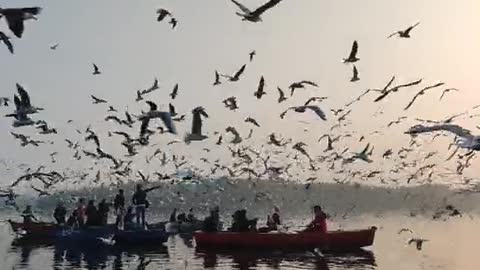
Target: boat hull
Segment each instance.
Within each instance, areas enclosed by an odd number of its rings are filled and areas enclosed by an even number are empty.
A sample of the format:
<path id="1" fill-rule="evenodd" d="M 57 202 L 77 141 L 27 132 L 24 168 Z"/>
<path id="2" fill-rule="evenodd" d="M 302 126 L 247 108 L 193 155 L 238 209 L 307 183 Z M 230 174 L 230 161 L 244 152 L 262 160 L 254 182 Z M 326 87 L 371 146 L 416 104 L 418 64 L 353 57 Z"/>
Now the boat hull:
<path id="1" fill-rule="evenodd" d="M 365 230 L 347 231 L 333 231 L 325 234 L 321 233 L 313 232 L 285 233 L 273 232 L 268 233 L 246 232 L 242 233 L 230 232 L 220 232 L 214 233 L 196 232 L 194 235 L 195 240 L 198 247 L 238 248 L 284 249 L 307 249 L 320 248 L 321 250 L 342 251 L 346 251 L 357 250 L 361 248 L 373 245 L 376 228 L 374 227 Z"/>
<path id="2" fill-rule="evenodd" d="M 9 223 L 13 231 L 18 235 L 24 238 L 33 239 L 53 239 L 60 228 L 56 224 L 50 223 L 30 223 L 26 224 L 12 221 L 13 220 L 8 220 Z"/>
<path id="3" fill-rule="evenodd" d="M 117 231 L 114 236 L 113 240 L 115 240 L 115 244 L 122 245 L 147 245 L 145 244 L 151 245 L 162 244 L 168 240 L 169 234 L 162 230 L 147 230 L 143 231 L 139 230 L 133 230 L 131 231 Z"/>

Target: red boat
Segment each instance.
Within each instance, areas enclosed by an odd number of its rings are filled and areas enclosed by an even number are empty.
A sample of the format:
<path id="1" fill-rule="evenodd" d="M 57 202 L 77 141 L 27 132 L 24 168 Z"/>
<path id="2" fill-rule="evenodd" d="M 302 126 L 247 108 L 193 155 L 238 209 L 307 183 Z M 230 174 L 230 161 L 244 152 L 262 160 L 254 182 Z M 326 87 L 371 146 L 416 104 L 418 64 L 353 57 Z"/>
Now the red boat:
<path id="1" fill-rule="evenodd" d="M 51 223 L 37 222 L 25 224 L 19 222 L 15 222 L 9 219 L 8 221 L 12 228 L 14 232 L 20 235 L 28 237 L 37 238 L 53 238 L 58 228 L 56 224 Z"/>
<path id="2" fill-rule="evenodd" d="M 373 227 L 365 230 L 345 231 L 330 231 L 325 234 L 316 232 L 306 232 L 290 233 L 272 232 L 268 233 L 248 232 L 236 233 L 238 232 L 219 232 L 215 233 L 197 232 L 193 234 L 198 247 L 235 248 L 252 248 L 275 249 L 300 249 L 321 248 L 322 250 L 345 251 L 357 250 L 363 247 L 371 246 L 373 244 L 376 228 L 377 227 Z"/>

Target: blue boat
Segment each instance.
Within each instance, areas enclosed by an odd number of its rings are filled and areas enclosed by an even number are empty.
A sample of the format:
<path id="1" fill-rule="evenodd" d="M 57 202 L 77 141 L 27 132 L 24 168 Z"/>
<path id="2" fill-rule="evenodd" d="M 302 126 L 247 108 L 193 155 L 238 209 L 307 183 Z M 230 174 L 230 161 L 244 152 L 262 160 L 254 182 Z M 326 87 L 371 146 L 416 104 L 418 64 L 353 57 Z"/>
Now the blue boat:
<path id="1" fill-rule="evenodd" d="M 168 240 L 169 234 L 163 230 L 128 230 L 124 231 L 120 230 L 115 232 L 113 239 L 116 245 L 152 245 L 156 244 L 160 245 Z"/>
<path id="2" fill-rule="evenodd" d="M 58 231 L 55 236 L 55 240 L 61 242 L 82 243 L 82 244 L 86 243 L 90 244 L 101 243 L 103 239 L 111 239 L 115 235 L 115 231 L 111 228 L 107 227 L 94 227 L 85 229 L 77 230 L 73 230 L 67 229 Z"/>

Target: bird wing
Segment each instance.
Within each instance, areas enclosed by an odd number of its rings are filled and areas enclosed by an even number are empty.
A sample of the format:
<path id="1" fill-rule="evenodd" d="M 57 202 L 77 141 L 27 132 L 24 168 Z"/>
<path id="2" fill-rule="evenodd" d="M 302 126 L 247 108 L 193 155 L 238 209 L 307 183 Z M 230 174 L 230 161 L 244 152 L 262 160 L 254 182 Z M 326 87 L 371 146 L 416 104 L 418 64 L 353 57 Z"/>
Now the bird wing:
<path id="1" fill-rule="evenodd" d="M 279 93 L 279 98 L 281 99 L 285 98 L 285 95 L 282 89 L 278 87 L 277 88 L 277 89 Z"/>
<path id="2" fill-rule="evenodd" d="M 355 65 L 353 65 L 353 77 L 356 78 L 357 78 L 358 74 L 358 71 Z"/>
<path id="3" fill-rule="evenodd" d="M 192 126 L 192 134 L 202 135 L 202 121 L 201 116 L 199 111 L 194 111 L 193 115 Z"/>
<path id="4" fill-rule="evenodd" d="M 176 111 L 174 105 L 170 103 L 169 104 L 169 111 L 171 115 L 176 115 Z"/>
<path id="5" fill-rule="evenodd" d="M 257 90 L 255 93 L 255 95 L 259 95 L 264 92 L 264 89 L 265 81 L 263 76 L 261 76 Z"/>
<path id="6" fill-rule="evenodd" d="M 149 106 L 150 107 L 150 111 L 157 111 L 158 107 L 153 101 L 146 101 L 146 102 Z"/>
<path id="7" fill-rule="evenodd" d="M 244 71 L 246 67 L 246 64 L 245 64 L 239 69 L 241 70 L 238 70 L 234 76 L 234 78 L 237 78 L 238 79 Z"/>
<path id="8" fill-rule="evenodd" d="M 255 17 L 259 16 L 269 9 L 272 8 L 277 5 L 277 4 L 281 2 L 281 0 L 270 0 L 270 1 L 259 7 L 254 11 L 250 14 Z"/>
<path id="9" fill-rule="evenodd" d="M 362 151 L 361 154 L 366 154 L 370 146 L 370 145 L 368 142 L 366 146 Z"/>
<path id="10" fill-rule="evenodd" d="M 307 84 L 315 87 L 319 87 L 318 86 L 315 82 L 306 80 L 304 80 L 299 83 L 301 84 Z"/>
<path id="11" fill-rule="evenodd" d="M 30 107 L 31 105 L 29 94 L 27 92 L 20 84 L 16 83 L 17 90 L 20 96 L 22 104 L 26 106 L 26 107 Z"/>
<path id="12" fill-rule="evenodd" d="M 387 38 L 390 38 L 400 33 L 398 32 L 400 31 L 397 31 L 393 33 L 388 36 Z"/>
<path id="13" fill-rule="evenodd" d="M 407 36 L 413 28 L 414 28 L 420 24 L 420 22 L 418 22 L 412 26 L 408 27 L 404 32 Z"/>
<path id="14" fill-rule="evenodd" d="M 163 122 L 167 128 L 169 132 L 173 134 L 177 134 L 176 128 L 174 123 L 172 120 L 171 114 L 168 112 L 158 112 L 158 116 Z"/>
<path id="15" fill-rule="evenodd" d="M 14 34 L 16 36 L 19 38 L 21 38 L 24 31 L 24 21 L 22 17 L 23 16 L 9 15 L 8 14 L 4 17 L 6 17 L 7 23 L 9 28 Z"/>
<path id="16" fill-rule="evenodd" d="M 7 47 L 9 51 L 13 54 L 14 52 L 13 45 L 10 41 L 8 37 L 6 36 L 4 32 L 0 31 L 0 38 L 4 43 Z"/>
<path id="17" fill-rule="evenodd" d="M 230 0 L 245 13 L 249 14 L 252 12 L 249 9 L 242 4 L 238 2 L 235 0 Z"/>
<path id="18" fill-rule="evenodd" d="M 355 58 L 358 51 L 358 42 L 356 41 L 354 41 L 352 47 L 349 57 L 350 58 Z"/>
<path id="19" fill-rule="evenodd" d="M 417 98 L 425 93 L 425 91 L 442 86 L 445 83 L 437 83 L 437 84 L 430 86 L 424 88 L 417 93 L 411 101 L 407 105 L 404 109 L 405 110 L 409 109 L 413 104 Z"/>
<path id="20" fill-rule="evenodd" d="M 404 133 L 412 135 L 423 133 L 426 133 L 436 131 L 447 131 L 452 133 L 460 137 L 469 139 L 473 138 L 471 131 L 461 127 L 457 125 L 449 124 L 441 124 L 437 125 L 429 126 L 417 125 L 413 126 L 408 130 Z"/>
<path id="21" fill-rule="evenodd" d="M 321 119 L 326 121 L 326 116 L 324 112 L 317 106 L 315 106 L 309 105 L 311 106 L 307 106 L 305 107 L 315 112 Z"/>
<path id="22" fill-rule="evenodd" d="M 419 79 L 419 80 L 408 83 L 401 85 L 395 87 L 390 90 L 394 91 L 398 91 L 401 88 L 403 88 L 417 85 L 421 83 L 423 79 Z"/>
<path id="23" fill-rule="evenodd" d="M 374 100 L 374 102 L 378 102 L 382 100 L 392 92 L 390 91 L 386 91 L 383 93 Z"/>
<path id="24" fill-rule="evenodd" d="M 20 99 L 17 95 L 14 95 L 14 103 L 17 111 L 21 110 L 22 108 L 22 103 Z"/>

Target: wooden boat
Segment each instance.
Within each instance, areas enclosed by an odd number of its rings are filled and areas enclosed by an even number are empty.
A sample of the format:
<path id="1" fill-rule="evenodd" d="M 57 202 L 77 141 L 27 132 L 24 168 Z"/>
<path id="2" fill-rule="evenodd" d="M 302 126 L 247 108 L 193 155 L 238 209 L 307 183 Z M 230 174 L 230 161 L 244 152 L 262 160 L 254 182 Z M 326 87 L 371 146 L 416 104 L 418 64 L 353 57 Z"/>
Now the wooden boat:
<path id="1" fill-rule="evenodd" d="M 346 251 L 357 250 L 363 247 L 371 246 L 373 244 L 376 228 L 376 226 L 366 230 L 344 231 L 330 231 L 325 234 L 316 232 L 305 232 L 291 233 L 271 232 L 267 233 L 249 232 L 240 233 L 234 232 L 219 232 L 215 233 L 197 232 L 193 234 L 198 247 L 237 248 L 251 248 L 274 249 L 305 249 L 320 248 L 321 250 L 340 251 Z"/>
<path id="2" fill-rule="evenodd" d="M 77 230 L 66 229 L 57 231 L 55 236 L 55 240 L 59 242 L 82 243 L 100 243 L 103 241 L 100 239 L 111 239 L 115 234 L 115 230 L 110 227 L 90 227 L 85 229 Z"/>
<path id="3" fill-rule="evenodd" d="M 29 223 L 25 223 L 17 222 L 10 220 L 8 221 L 13 231 L 18 235 L 28 238 L 36 238 L 40 239 L 45 238 L 53 238 L 59 228 L 56 224 L 52 223 L 39 222 Z"/>
<path id="4" fill-rule="evenodd" d="M 162 230 L 128 230 L 124 231 L 120 230 L 115 232 L 113 239 L 115 242 L 115 244 L 122 245 L 137 245 L 156 244 L 160 244 L 165 242 L 168 240 L 169 234 Z"/>

